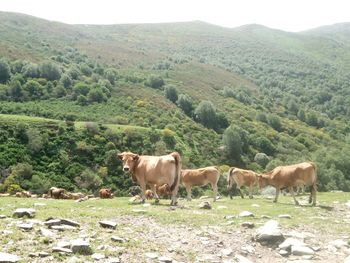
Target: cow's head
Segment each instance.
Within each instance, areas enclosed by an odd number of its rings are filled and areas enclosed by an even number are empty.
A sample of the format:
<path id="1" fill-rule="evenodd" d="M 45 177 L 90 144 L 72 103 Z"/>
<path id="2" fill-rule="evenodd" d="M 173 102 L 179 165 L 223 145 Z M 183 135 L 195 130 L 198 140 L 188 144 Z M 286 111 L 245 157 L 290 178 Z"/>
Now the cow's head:
<path id="1" fill-rule="evenodd" d="M 128 172 L 133 171 L 138 161 L 139 157 L 140 156 L 131 152 L 124 152 L 117 155 L 117 156 L 123 163 L 123 171 Z"/>
<path id="2" fill-rule="evenodd" d="M 264 174 L 257 174 L 258 184 L 260 189 L 262 189 L 269 185 L 269 176 Z"/>

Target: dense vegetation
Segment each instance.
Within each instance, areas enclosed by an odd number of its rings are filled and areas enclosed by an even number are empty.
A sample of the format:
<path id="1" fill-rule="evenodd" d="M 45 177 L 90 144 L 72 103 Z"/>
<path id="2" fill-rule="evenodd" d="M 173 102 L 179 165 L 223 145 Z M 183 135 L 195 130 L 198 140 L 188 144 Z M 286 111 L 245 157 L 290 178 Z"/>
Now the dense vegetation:
<path id="1" fill-rule="evenodd" d="M 181 152 L 184 167 L 199 167 L 209 165 L 220 165 L 223 172 L 233 165 L 263 172 L 278 165 L 310 160 L 318 164 L 319 190 L 350 190 L 350 135 L 350 62 L 350 37 L 334 26 L 334 31 L 318 29 L 300 33 L 287 33 L 254 25 L 233 29 L 226 29 L 199 22 L 155 25 L 73 26 L 50 22 L 18 14 L 0 13 L 0 191 L 14 192 L 22 188 L 38 193 L 44 192 L 52 185 L 92 192 L 103 186 L 110 186 L 117 194 L 124 195 L 132 184 L 128 176 L 122 173 L 119 161 L 114 157 L 117 152 L 128 150 L 140 153 L 161 154 L 175 150 Z M 224 177 L 219 183 L 224 193 Z"/>

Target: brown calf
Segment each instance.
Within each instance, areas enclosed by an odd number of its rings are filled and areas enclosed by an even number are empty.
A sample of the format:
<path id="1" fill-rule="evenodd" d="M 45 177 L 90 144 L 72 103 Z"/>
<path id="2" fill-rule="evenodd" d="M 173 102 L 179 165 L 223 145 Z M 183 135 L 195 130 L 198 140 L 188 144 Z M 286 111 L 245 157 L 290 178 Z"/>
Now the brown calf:
<path id="1" fill-rule="evenodd" d="M 227 179 L 227 187 L 230 193 L 230 197 L 232 200 L 232 192 L 231 190 L 234 184 L 236 184 L 236 188 L 237 188 L 241 196 L 241 198 L 245 198 L 241 190 L 241 187 L 244 186 L 248 187 L 249 191 L 249 198 L 253 198 L 252 191 L 253 191 L 253 187 L 257 182 L 257 173 L 254 172 L 250 170 L 246 170 L 238 168 L 232 167 L 231 167 L 228 174 Z"/>

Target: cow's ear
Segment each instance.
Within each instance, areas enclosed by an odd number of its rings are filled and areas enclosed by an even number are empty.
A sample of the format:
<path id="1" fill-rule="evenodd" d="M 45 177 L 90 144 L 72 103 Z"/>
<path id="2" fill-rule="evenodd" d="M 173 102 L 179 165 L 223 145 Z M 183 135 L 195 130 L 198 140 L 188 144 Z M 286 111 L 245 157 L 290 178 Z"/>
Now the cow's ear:
<path id="1" fill-rule="evenodd" d="M 133 160 L 136 161 L 139 159 L 139 154 L 138 156 L 137 154 L 133 156 Z"/>
<path id="2" fill-rule="evenodd" d="M 121 160 L 123 159 L 123 153 L 119 153 L 121 154 L 117 154 L 117 158 Z"/>

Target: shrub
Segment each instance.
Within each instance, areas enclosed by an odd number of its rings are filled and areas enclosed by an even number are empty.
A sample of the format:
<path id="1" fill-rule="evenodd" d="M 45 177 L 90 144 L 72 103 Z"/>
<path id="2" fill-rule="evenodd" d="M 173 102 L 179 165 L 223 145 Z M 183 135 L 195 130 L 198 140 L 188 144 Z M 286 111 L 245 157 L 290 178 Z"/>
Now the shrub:
<path id="1" fill-rule="evenodd" d="M 156 89 L 160 89 L 164 84 L 164 81 L 162 77 L 154 75 L 152 75 L 148 77 L 145 83 L 146 86 Z"/>
<path id="2" fill-rule="evenodd" d="M 164 93 L 165 91 L 165 97 L 174 103 L 177 101 L 178 97 L 177 90 L 175 86 L 171 85 L 167 85 L 165 88 Z"/>
<path id="3" fill-rule="evenodd" d="M 60 79 L 61 75 L 61 71 L 59 67 L 55 64 L 51 62 L 44 62 L 40 67 L 40 76 L 47 79 L 48 80 L 56 80 Z"/>
<path id="4" fill-rule="evenodd" d="M 257 153 L 254 158 L 254 161 L 259 164 L 262 168 L 265 168 L 269 161 L 269 157 L 264 153 Z"/>
<path id="5" fill-rule="evenodd" d="M 0 83 L 5 83 L 10 79 L 11 73 L 10 68 L 8 64 L 4 59 L 0 59 Z"/>
<path id="6" fill-rule="evenodd" d="M 192 115 L 193 105 L 192 99 L 186 94 L 180 94 L 178 99 L 176 103 L 185 113 L 186 115 L 190 116 Z"/>

